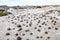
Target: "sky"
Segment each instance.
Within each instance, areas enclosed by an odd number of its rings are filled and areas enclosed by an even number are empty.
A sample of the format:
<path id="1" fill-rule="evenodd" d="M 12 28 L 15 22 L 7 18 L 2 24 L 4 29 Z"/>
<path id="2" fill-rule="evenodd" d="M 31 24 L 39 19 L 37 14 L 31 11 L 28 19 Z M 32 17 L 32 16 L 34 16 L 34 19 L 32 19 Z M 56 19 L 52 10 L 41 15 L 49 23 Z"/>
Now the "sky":
<path id="1" fill-rule="evenodd" d="M 16 5 L 24 6 L 29 5 L 27 6 L 34 5 L 32 6 L 36 5 L 34 6 L 39 5 L 53 5 L 57 4 L 55 5 L 59 4 L 60 6 L 60 0 L 0 0 L 0 5 L 4 5 L 11 6 L 18 6 Z"/>

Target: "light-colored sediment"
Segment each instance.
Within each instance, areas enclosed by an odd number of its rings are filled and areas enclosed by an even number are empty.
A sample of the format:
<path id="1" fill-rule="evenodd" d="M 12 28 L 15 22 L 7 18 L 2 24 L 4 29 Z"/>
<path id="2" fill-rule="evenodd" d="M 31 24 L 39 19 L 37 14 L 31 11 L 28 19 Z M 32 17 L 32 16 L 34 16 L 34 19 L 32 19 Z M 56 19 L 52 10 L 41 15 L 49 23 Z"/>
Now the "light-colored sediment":
<path id="1" fill-rule="evenodd" d="M 44 6 L 40 8 L 33 8 L 19 9 L 10 8 L 6 11 L 8 12 L 10 12 L 13 13 L 5 16 L 0 17 L 0 40 L 9 40 L 7 39 L 12 40 L 60 40 L 60 6 L 50 6 L 44 7 Z"/>

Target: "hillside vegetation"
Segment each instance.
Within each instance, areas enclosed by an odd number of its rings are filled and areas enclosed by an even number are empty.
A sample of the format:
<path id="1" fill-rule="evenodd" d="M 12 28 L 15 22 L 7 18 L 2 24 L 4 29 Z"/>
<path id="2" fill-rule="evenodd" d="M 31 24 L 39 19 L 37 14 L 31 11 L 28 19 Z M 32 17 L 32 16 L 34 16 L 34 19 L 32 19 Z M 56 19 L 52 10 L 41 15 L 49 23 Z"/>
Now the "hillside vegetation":
<path id="1" fill-rule="evenodd" d="M 0 10 L 0 16 L 5 16 L 7 14 L 3 12 L 5 11 Z"/>

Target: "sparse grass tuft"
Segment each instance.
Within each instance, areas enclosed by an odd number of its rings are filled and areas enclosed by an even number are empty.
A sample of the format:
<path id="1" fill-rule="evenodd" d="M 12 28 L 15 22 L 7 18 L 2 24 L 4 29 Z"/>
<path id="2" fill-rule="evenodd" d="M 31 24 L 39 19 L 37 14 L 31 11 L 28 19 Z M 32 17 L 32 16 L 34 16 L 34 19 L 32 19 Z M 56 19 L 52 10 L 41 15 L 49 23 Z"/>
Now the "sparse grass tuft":
<path id="1" fill-rule="evenodd" d="M 5 11 L 0 11 L 0 16 L 4 16 L 7 15 L 3 12 Z"/>

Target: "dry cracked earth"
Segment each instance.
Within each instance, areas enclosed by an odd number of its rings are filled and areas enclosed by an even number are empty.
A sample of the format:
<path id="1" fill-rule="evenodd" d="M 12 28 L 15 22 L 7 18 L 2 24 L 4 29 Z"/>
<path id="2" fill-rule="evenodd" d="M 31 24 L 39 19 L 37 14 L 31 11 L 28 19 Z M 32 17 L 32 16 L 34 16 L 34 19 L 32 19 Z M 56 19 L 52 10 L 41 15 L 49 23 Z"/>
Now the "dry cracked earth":
<path id="1" fill-rule="evenodd" d="M 20 10 L 18 14 L 16 12 L 16 16 L 12 10 L 13 14 L 12 16 L 12 14 L 5 16 L 0 17 L 0 40 L 60 40 L 60 7 L 58 6 L 59 7 L 48 6 L 50 7 L 46 7 L 31 9 L 22 9 L 25 10 L 20 12 Z"/>

